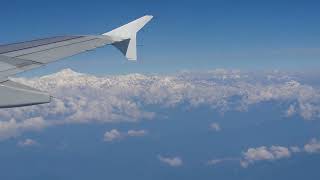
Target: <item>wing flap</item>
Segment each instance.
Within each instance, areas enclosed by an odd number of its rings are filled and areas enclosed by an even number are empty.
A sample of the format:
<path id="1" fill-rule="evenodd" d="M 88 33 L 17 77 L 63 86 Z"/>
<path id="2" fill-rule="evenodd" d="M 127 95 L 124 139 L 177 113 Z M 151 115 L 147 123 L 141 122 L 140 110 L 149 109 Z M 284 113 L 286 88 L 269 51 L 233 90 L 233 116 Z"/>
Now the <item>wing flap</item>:
<path id="1" fill-rule="evenodd" d="M 43 47 L 37 49 L 36 51 L 17 56 L 18 57 L 22 59 L 30 60 L 42 63 L 48 63 L 61 59 L 65 57 L 69 57 L 80 53 L 95 49 L 99 47 L 103 46 L 109 43 L 110 42 L 106 39 L 98 38 L 91 38 L 86 40 L 70 43 L 60 43 L 55 45 L 55 46 L 47 48 Z"/>
<path id="2" fill-rule="evenodd" d="M 0 82 L 6 81 L 9 76 L 29 70 L 40 67 L 51 62 L 67 57 L 68 57 L 87 51 L 92 50 L 105 45 L 112 43 L 112 40 L 105 36 L 66 36 L 64 37 L 54 38 L 50 38 L 20 43 L 5 45 L 7 46 L 0 46 Z"/>
<path id="3" fill-rule="evenodd" d="M 44 64 L 34 61 L 17 58 L 14 58 L 1 55 L 0 56 L 0 82 L 6 81 L 8 76 L 12 75 L 28 70 L 39 67 L 40 67 Z"/>
<path id="4" fill-rule="evenodd" d="M 1 98 L 0 104 L 0 108 L 8 108 L 25 106 L 42 104 L 51 102 L 51 96 L 48 94 L 39 90 L 30 87 L 25 85 L 21 84 L 8 80 L 9 81 L 2 82 L 0 85 L 0 100 Z"/>
<path id="5" fill-rule="evenodd" d="M 82 36 L 55 36 L 57 37 L 46 38 L 35 40 L 27 41 L 18 43 L 14 43 L 5 45 L 0 45 L 0 54 L 2 54 L 20 51 L 32 48 L 39 47 L 52 44 L 55 43 L 63 42 L 82 38 Z"/>

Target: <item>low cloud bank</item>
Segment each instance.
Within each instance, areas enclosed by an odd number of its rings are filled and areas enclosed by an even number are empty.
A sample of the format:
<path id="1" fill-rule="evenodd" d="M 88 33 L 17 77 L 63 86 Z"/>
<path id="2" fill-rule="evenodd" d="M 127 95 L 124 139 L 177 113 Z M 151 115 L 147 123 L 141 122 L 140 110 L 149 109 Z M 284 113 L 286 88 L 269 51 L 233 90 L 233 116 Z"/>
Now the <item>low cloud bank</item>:
<path id="1" fill-rule="evenodd" d="M 13 80 L 51 93 L 55 98 L 52 103 L 46 105 L 0 110 L 0 140 L 17 136 L 26 131 L 32 131 L 37 130 L 54 125 L 62 125 L 72 123 L 93 123 L 136 122 L 145 119 L 153 119 L 157 114 L 146 110 L 148 106 L 157 106 L 160 108 L 173 108 L 182 104 L 194 108 L 202 106 L 206 106 L 218 111 L 224 112 L 232 110 L 241 111 L 246 111 L 252 105 L 264 102 L 273 101 L 276 103 L 287 104 L 283 110 L 285 116 L 300 116 L 307 120 L 311 120 L 318 119 L 320 115 L 320 94 L 319 89 L 310 85 L 299 83 L 295 76 L 284 73 L 277 72 L 263 73 L 248 73 L 237 71 L 218 70 L 202 73 L 181 73 L 169 76 L 146 75 L 136 74 L 113 76 L 107 76 L 99 77 L 75 72 L 69 69 L 60 72 L 46 76 L 28 79 L 24 78 L 15 78 Z M 218 126 L 214 125 L 214 129 L 219 130 Z M 130 134 L 138 134 L 136 131 Z"/>
<path id="2" fill-rule="evenodd" d="M 237 158 L 229 158 L 213 159 L 208 161 L 207 164 L 210 165 L 216 165 L 230 161 L 239 161 L 241 166 L 241 167 L 246 168 L 251 165 L 253 165 L 259 162 L 269 161 L 269 162 L 278 160 L 291 158 L 291 157 L 297 153 L 301 153 L 314 154 L 320 153 L 320 142 L 318 139 L 314 138 L 307 143 L 302 147 L 296 146 L 284 147 L 286 146 L 278 146 L 274 145 L 269 147 L 265 146 L 258 147 L 254 148 L 249 148 L 243 152 L 241 156 Z"/>

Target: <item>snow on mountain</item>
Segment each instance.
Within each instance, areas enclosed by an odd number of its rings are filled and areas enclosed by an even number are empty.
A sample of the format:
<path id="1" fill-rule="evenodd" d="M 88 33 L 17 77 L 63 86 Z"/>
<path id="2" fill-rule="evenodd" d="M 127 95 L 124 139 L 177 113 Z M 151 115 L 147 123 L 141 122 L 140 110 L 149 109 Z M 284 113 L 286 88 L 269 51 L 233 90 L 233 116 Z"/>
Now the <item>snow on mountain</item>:
<path id="1" fill-rule="evenodd" d="M 169 76 L 159 75 L 144 75 L 140 74 L 97 76 L 79 73 L 67 68 L 57 73 L 37 78 L 14 78 L 13 80 L 51 93 L 55 97 L 52 103 L 45 105 L 19 108 L 4 110 L 0 110 L 0 117 L 2 120 L 0 124 L 0 137 L 3 129 L 13 128 L 15 132 L 20 132 L 27 128 L 23 125 L 27 120 L 37 118 L 42 120 L 40 124 L 51 125 L 56 125 L 69 123 L 112 122 L 136 122 L 145 119 L 150 119 L 157 115 L 153 112 L 148 112 L 145 107 L 152 105 L 156 105 L 163 108 L 173 108 L 180 105 L 186 105 L 192 108 L 202 106 L 207 106 L 218 111 L 241 110 L 239 111 L 247 110 L 251 105 L 269 101 L 290 104 L 282 111 L 288 116 L 299 115 L 305 119 L 315 119 L 319 118 L 320 112 L 320 94 L 318 89 L 309 85 L 299 83 L 294 76 L 288 74 L 276 72 L 260 73 L 249 73 L 237 71 L 219 70 L 197 73 L 184 72 Z M 28 129 L 33 129 L 32 126 L 28 126 Z M 233 100 L 236 96 L 237 101 Z"/>

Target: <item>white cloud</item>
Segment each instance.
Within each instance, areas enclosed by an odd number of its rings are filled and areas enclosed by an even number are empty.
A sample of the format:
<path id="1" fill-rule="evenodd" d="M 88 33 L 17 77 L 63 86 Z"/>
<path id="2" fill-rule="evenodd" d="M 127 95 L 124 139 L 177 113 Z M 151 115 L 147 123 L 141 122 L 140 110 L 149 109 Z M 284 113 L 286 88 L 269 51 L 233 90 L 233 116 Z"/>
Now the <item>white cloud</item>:
<path id="1" fill-rule="evenodd" d="M 270 149 L 271 151 L 274 155 L 275 159 L 288 158 L 291 156 L 291 152 L 290 151 L 287 147 L 277 146 L 272 146 Z"/>
<path id="2" fill-rule="evenodd" d="M 172 167 L 178 167 L 183 165 L 183 162 L 181 158 L 179 157 L 164 157 L 160 155 L 159 154 L 158 158 L 160 161 Z"/>
<path id="3" fill-rule="evenodd" d="M 254 148 L 250 148 L 244 153 L 245 159 L 256 161 L 259 160 L 274 159 L 274 155 L 266 148 L 268 147 L 263 146 L 262 147 Z"/>
<path id="4" fill-rule="evenodd" d="M 269 161 L 275 161 L 281 159 L 289 158 L 293 155 L 297 153 L 310 153 L 308 154 L 320 153 L 320 141 L 315 138 L 314 138 L 310 140 L 310 142 L 306 144 L 302 147 L 296 146 L 284 147 L 286 146 L 270 146 L 272 147 L 263 146 L 255 148 L 250 148 L 243 152 L 240 158 L 227 158 L 213 159 L 208 161 L 207 164 L 210 165 L 215 165 L 229 161 L 240 161 L 240 163 L 241 167 L 246 168 L 250 165 L 252 165 L 258 162 Z"/>
<path id="5" fill-rule="evenodd" d="M 27 119 L 22 121 L 18 121 L 14 119 L 10 119 L 9 121 L 0 121 L 0 140 L 8 139 L 9 138 L 18 136 L 22 133 L 26 131 L 38 131 L 46 127 L 51 123 L 46 121 L 41 117 L 35 117 L 33 118 Z"/>
<path id="6" fill-rule="evenodd" d="M 219 132 L 221 129 L 220 125 L 217 123 L 214 123 L 210 124 L 210 129 L 214 131 Z"/>
<path id="7" fill-rule="evenodd" d="M 116 129 L 113 129 L 110 131 L 105 132 L 104 137 L 104 141 L 110 142 L 113 141 L 121 139 L 123 137 L 121 133 Z"/>
<path id="8" fill-rule="evenodd" d="M 36 141 L 32 139 L 26 139 L 22 141 L 19 141 L 17 145 L 21 147 L 25 147 L 36 146 L 40 144 Z"/>
<path id="9" fill-rule="evenodd" d="M 113 130 L 107 131 L 105 132 L 104 137 L 104 141 L 109 142 L 111 142 L 117 140 L 123 139 L 127 137 L 140 137 L 145 136 L 148 132 L 145 130 L 128 130 L 126 134 L 126 132 L 121 132 L 116 129 L 111 129 Z"/>
<path id="10" fill-rule="evenodd" d="M 258 161 L 271 161 L 280 159 L 284 158 L 288 158 L 291 156 L 291 152 L 290 151 L 287 147 L 277 146 L 272 146 L 269 148 L 268 148 L 264 146 L 260 146 L 262 147 L 254 148 L 250 148 L 245 152 L 243 153 L 243 157 L 240 163 L 242 167 L 246 167 L 249 165 L 254 163 Z"/>
<path id="11" fill-rule="evenodd" d="M 0 140 L 17 136 L 26 131 L 35 129 L 36 124 L 43 123 L 40 128 L 43 128 L 54 125 L 62 125 L 70 123 L 99 123 L 122 122 L 137 122 L 146 119 L 151 119 L 155 117 L 155 113 L 146 110 L 148 106 L 168 107 L 172 108 L 182 104 L 189 106 L 189 108 L 204 106 L 223 112 L 231 110 L 237 110 L 241 111 L 246 110 L 252 105 L 264 102 L 272 101 L 281 103 L 286 102 L 295 104 L 288 107 L 284 107 L 284 112 L 289 116 L 293 114 L 299 115 L 305 119 L 320 119 L 320 90 L 310 85 L 302 84 L 297 81 L 289 74 L 279 72 L 259 73 L 247 73 L 234 70 L 230 71 L 221 69 L 200 73 L 184 73 L 168 76 L 147 75 L 136 74 L 113 76 L 105 76 L 99 77 L 77 73 L 67 69 L 58 73 L 38 78 L 14 78 L 15 81 L 46 91 L 50 92 L 55 98 L 52 103 L 46 105 L 0 110 Z M 29 121 L 35 118 L 42 118 L 43 122 Z M 23 121 L 27 121 L 32 128 L 20 126 L 29 126 Z"/>
<path id="12" fill-rule="evenodd" d="M 320 141 L 316 140 L 318 139 L 313 138 L 309 143 L 305 144 L 304 149 L 307 153 L 312 153 L 310 154 L 315 153 L 320 153 Z"/>
<path id="13" fill-rule="evenodd" d="M 130 130 L 127 132 L 128 136 L 138 137 L 141 136 L 145 136 L 147 133 L 147 131 L 145 130 Z"/>
<path id="14" fill-rule="evenodd" d="M 304 152 L 302 151 L 309 153 L 316 153 L 320 152 L 320 143 L 317 139 L 313 138 L 309 143 L 305 144 L 303 148 L 301 148 L 297 146 L 286 147 L 282 146 L 272 146 L 269 148 L 265 146 L 263 146 L 256 148 L 250 148 L 245 152 L 244 152 L 240 161 L 240 165 L 245 168 L 249 166 L 251 164 L 253 164 L 258 161 L 272 161 L 285 158 L 289 158 L 293 155 L 291 154 L 299 153 Z"/>

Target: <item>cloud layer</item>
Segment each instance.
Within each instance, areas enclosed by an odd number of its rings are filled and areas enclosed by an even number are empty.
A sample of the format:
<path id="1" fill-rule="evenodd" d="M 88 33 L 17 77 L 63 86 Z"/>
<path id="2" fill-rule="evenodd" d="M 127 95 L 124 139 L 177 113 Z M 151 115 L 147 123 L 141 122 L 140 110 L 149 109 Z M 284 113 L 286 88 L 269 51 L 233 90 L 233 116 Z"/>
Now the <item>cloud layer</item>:
<path id="1" fill-rule="evenodd" d="M 13 80 L 51 93 L 55 98 L 52 103 L 46 105 L 18 108 L 6 110 L 0 110 L 0 140 L 17 136 L 26 131 L 32 131 L 41 129 L 49 126 L 73 123 L 93 123 L 128 122 L 136 122 L 145 119 L 153 119 L 157 114 L 146 110 L 148 106 L 155 106 L 161 108 L 173 108 L 180 105 L 188 106 L 190 108 L 196 108 L 202 106 L 206 106 L 218 111 L 223 112 L 232 110 L 241 111 L 246 111 L 252 105 L 272 101 L 284 104 L 290 104 L 285 106 L 283 111 L 286 116 L 300 116 L 307 120 L 318 119 L 320 115 L 320 96 L 319 89 L 313 86 L 299 83 L 295 77 L 291 75 L 279 72 L 261 73 L 248 73 L 237 71 L 216 70 L 203 73 L 181 73 L 169 76 L 147 75 L 136 74 L 113 76 L 107 76 L 99 77 L 75 72 L 69 69 L 57 73 L 38 78 L 17 78 Z M 132 135 L 143 134 L 143 132 L 131 132 Z"/>

